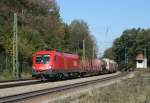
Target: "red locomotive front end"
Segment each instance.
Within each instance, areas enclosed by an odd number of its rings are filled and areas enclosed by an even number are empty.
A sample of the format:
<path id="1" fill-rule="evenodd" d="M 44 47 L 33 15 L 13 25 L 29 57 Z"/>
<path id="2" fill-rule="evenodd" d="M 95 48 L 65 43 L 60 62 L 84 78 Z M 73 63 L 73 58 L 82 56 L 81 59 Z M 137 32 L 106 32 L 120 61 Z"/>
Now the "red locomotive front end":
<path id="1" fill-rule="evenodd" d="M 52 72 L 52 64 L 53 64 L 52 60 L 54 53 L 55 52 L 45 51 L 38 51 L 40 52 L 35 52 L 33 55 L 33 64 L 32 69 L 33 67 L 32 72 L 32 77 L 39 78 L 48 77 L 48 74 Z"/>

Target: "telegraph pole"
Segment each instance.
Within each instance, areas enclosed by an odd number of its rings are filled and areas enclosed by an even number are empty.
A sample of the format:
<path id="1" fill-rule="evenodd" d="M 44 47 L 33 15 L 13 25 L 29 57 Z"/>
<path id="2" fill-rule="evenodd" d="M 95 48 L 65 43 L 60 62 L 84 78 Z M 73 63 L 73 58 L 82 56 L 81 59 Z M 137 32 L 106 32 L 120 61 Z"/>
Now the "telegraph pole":
<path id="1" fill-rule="evenodd" d="M 21 13 L 22 22 L 21 26 L 23 27 L 24 25 L 23 21 L 24 23 L 24 10 L 22 8 L 22 15 Z"/>
<path id="2" fill-rule="evenodd" d="M 95 49 L 93 45 L 93 60 L 95 56 Z"/>
<path id="3" fill-rule="evenodd" d="M 147 55 L 146 50 L 147 52 L 146 46 L 146 42 L 145 40 L 145 44 L 144 55 L 144 65 L 146 69 L 147 67 Z"/>
<path id="4" fill-rule="evenodd" d="M 19 69 L 18 56 L 18 32 L 17 19 L 17 15 L 18 14 L 14 13 L 14 20 L 13 33 L 13 76 L 15 79 L 19 79 Z"/>
<path id="5" fill-rule="evenodd" d="M 85 60 L 85 40 L 83 40 L 83 60 Z"/>
<path id="6" fill-rule="evenodd" d="M 127 58 L 126 47 L 125 48 L 125 69 L 127 69 Z"/>
<path id="7" fill-rule="evenodd" d="M 145 41 L 145 47 L 144 52 L 145 60 L 147 58 L 146 49 L 146 43 Z"/>

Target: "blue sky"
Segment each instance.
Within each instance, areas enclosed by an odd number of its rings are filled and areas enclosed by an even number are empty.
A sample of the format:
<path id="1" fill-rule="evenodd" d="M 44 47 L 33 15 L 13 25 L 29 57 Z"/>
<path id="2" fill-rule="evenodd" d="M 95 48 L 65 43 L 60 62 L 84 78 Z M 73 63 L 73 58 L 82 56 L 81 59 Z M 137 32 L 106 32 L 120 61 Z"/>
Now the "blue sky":
<path id="1" fill-rule="evenodd" d="M 150 27 L 150 0 L 56 0 L 58 4 L 60 7 L 60 11 L 61 17 L 63 20 L 65 22 L 69 24 L 72 20 L 77 19 L 83 20 L 87 22 L 90 28 L 91 34 L 93 34 L 95 37 L 96 38 L 99 49 L 99 52 L 102 56 L 103 51 L 107 48 L 112 46 L 111 45 L 114 39 L 120 36 L 123 31 L 123 30 L 133 28 L 139 28 L 137 27 L 145 28 L 145 29 Z"/>

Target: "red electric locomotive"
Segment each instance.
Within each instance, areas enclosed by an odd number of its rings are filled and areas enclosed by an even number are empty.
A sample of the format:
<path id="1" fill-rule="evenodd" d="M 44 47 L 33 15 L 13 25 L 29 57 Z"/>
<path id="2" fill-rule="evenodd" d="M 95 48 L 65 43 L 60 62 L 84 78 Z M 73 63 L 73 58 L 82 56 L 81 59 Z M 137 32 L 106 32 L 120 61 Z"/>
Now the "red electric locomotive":
<path id="1" fill-rule="evenodd" d="M 45 78 L 47 79 L 53 77 L 59 78 L 63 78 L 64 76 L 68 76 L 79 75 L 80 69 L 80 61 L 79 56 L 75 54 L 63 53 L 55 51 L 38 51 L 40 52 L 35 52 L 33 56 L 33 67 L 32 76 L 36 78 Z"/>

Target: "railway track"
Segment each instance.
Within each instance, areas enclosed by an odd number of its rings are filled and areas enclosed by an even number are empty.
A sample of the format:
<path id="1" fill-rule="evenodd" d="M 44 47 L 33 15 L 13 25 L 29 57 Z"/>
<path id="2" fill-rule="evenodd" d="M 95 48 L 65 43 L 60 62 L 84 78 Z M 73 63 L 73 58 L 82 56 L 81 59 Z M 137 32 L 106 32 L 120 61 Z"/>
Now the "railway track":
<path id="1" fill-rule="evenodd" d="M 17 80 L 4 80 L 0 81 L 0 83 L 4 83 L 13 82 L 25 81 L 34 80 L 32 79 L 19 79 Z"/>
<path id="2" fill-rule="evenodd" d="M 46 80 L 42 81 L 40 80 L 26 79 L 22 80 L 24 79 L 20 80 L 12 80 L 4 81 L 0 81 L 0 89 L 2 89 L 14 87 L 24 86 L 29 85 L 40 84 L 50 82 L 54 82 L 59 81 L 61 80 L 54 80 L 56 79 L 52 80 L 54 79 L 50 80 Z M 72 78 L 69 80 L 73 79 L 79 79 L 77 78 Z M 67 78 L 63 80 L 68 80 Z M 83 78 L 85 78 L 84 76 Z"/>
<path id="3" fill-rule="evenodd" d="M 0 89 L 8 88 L 13 87 L 21 86 L 30 85 L 42 83 L 44 83 L 39 80 L 35 80 L 29 79 L 26 80 L 16 80 L 6 81 L 0 82 Z"/>
<path id="4" fill-rule="evenodd" d="M 112 80 L 117 78 L 122 77 L 128 74 L 129 73 L 123 73 L 116 75 L 112 76 L 99 79 L 90 81 L 83 82 L 79 83 L 71 84 L 63 86 L 51 88 L 40 90 L 26 93 L 14 95 L 4 97 L 0 97 L 0 103 L 10 103 L 15 102 L 26 99 L 31 98 L 38 96 L 49 94 L 62 91 L 75 88 L 84 86 L 97 83 L 100 82 L 102 82 Z"/>

